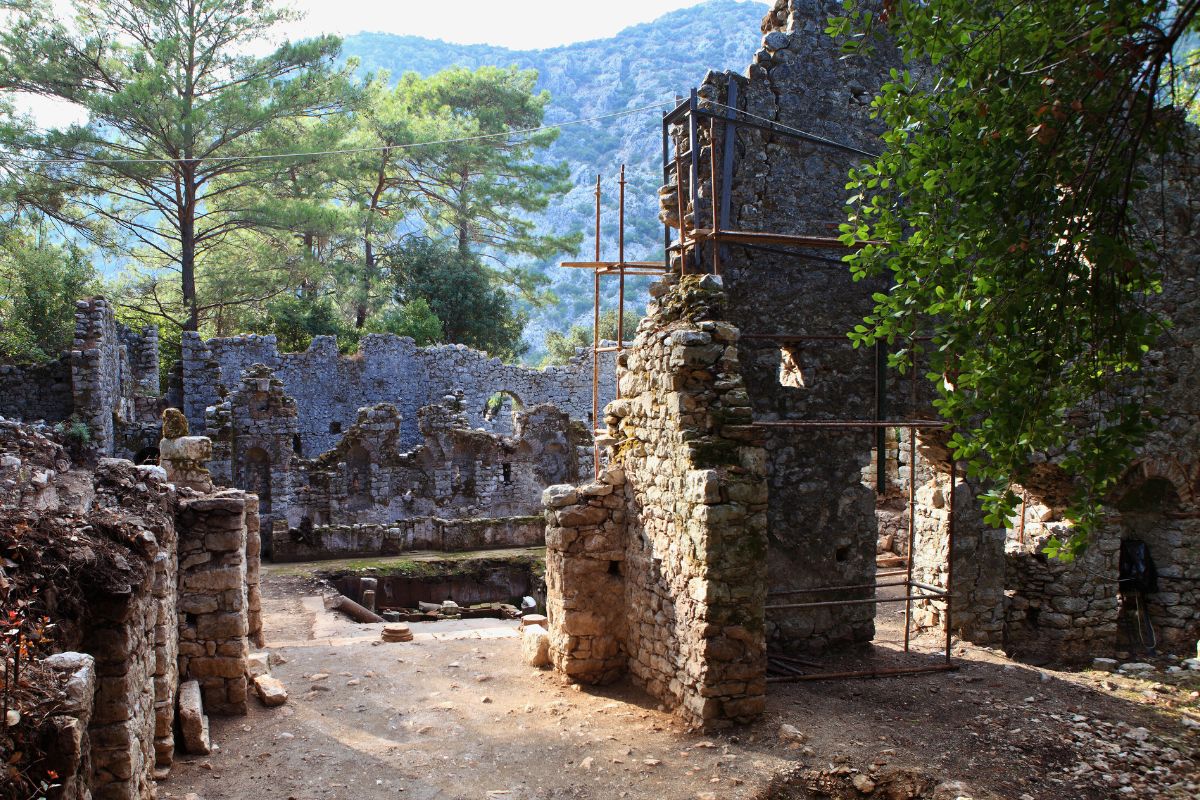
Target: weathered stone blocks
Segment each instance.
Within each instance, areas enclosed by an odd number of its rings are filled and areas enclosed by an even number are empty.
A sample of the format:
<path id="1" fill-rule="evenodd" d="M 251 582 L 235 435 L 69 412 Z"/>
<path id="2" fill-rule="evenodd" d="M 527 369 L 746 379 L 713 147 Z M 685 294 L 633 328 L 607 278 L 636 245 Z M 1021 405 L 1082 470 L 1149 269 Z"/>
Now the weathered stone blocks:
<path id="1" fill-rule="evenodd" d="M 729 424 L 730 418 L 747 419 L 747 400 L 734 367 L 737 329 L 718 320 L 721 304 L 720 282 L 691 276 L 677 285 L 665 284 L 625 358 L 618 380 L 628 395 L 607 405 L 604 418 L 615 447 L 599 481 L 577 487 L 552 487 L 545 492 L 550 658 L 556 668 L 580 683 L 604 683 L 628 671 L 648 691 L 694 725 L 710 728 L 755 717 L 763 708 L 765 661 L 764 636 L 766 487 L 761 450 L 748 433 Z"/>

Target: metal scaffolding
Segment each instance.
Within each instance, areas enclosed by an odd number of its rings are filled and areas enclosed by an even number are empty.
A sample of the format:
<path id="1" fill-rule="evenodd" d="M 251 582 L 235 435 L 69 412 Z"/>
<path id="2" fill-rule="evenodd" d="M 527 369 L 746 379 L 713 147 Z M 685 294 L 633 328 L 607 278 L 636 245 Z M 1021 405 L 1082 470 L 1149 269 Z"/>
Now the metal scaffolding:
<path id="1" fill-rule="evenodd" d="M 859 248 L 869 243 L 847 244 L 836 237 L 730 229 L 734 159 L 739 131 L 745 127 L 784 137 L 784 141 L 803 142 L 868 157 L 874 155 L 861 149 L 759 118 L 738 109 L 738 85 L 730 80 L 726 104 L 701 99 L 695 90 L 662 117 L 662 168 L 664 185 L 675 184 L 679 234 L 675 239 L 670 221 L 664 221 L 663 260 L 654 262 L 625 260 L 625 166 L 620 167 L 617 260 L 601 260 L 601 181 L 597 175 L 595 194 L 595 260 L 563 263 L 563 267 L 593 270 L 593 410 L 594 462 L 598 476 L 601 462 L 600 437 L 608 435 L 601 425 L 600 388 L 600 353 L 621 353 L 626 275 L 662 275 L 673 271 L 673 257 L 677 257 L 680 275 L 710 271 L 703 257 L 707 251 L 712 273 L 719 275 L 730 246 L 841 266 L 841 261 L 816 255 L 814 251 Z M 870 419 L 798 419 L 753 421 L 748 427 L 762 431 L 819 429 L 874 432 L 877 492 L 884 493 L 887 484 L 885 446 L 888 428 L 909 431 L 908 552 L 904 572 L 877 573 L 875 582 L 769 592 L 770 599 L 826 593 L 860 595 L 832 600 L 767 601 L 766 612 L 904 602 L 904 652 L 910 652 L 913 601 L 944 603 L 944 657 L 937 663 L 906 667 L 823 672 L 818 664 L 782 654 L 769 653 L 769 682 L 903 675 L 956 669 L 951 656 L 952 610 L 951 593 L 954 540 L 956 467 L 951 463 L 948 521 L 947 587 L 928 584 L 913 579 L 913 550 L 915 535 L 916 431 L 945 428 L 944 421 L 916 418 L 916 364 L 909 375 L 914 411 L 908 418 L 889 418 L 887 399 L 887 348 L 879 342 L 870 352 L 874 360 L 874 408 Z M 598 333 L 602 300 L 601 277 L 618 277 L 617 342 L 603 346 Z M 744 332 L 739 337 L 745 342 L 812 343 L 830 346 L 851 344 L 843 331 L 823 335 Z M 697 226 L 698 188 L 706 166 L 711 185 L 708 227 Z M 708 165 L 701 157 L 701 129 L 708 128 Z M 878 589 L 903 587 L 903 596 L 878 597 Z M 684 128 L 673 148 L 672 125 Z M 909 339 L 910 347 L 928 338 L 914 334 Z M 718 165 L 717 142 L 722 146 Z M 887 581 L 903 574 L 903 580 Z"/>
<path id="2" fill-rule="evenodd" d="M 595 230 L 594 261 L 563 262 L 561 266 L 568 268 L 589 269 L 593 274 L 593 292 L 592 393 L 592 412 L 593 460 L 595 476 L 599 477 L 601 466 L 601 436 L 607 436 L 607 431 L 601 427 L 600 378 L 600 353 L 614 352 L 618 361 L 624 346 L 623 341 L 626 277 L 636 275 L 663 275 L 670 267 L 658 261 L 625 261 L 625 198 L 626 190 L 625 165 L 621 165 L 619 176 L 618 223 L 618 255 L 616 261 L 603 261 L 601 249 L 601 176 L 597 174 L 594 194 L 595 204 Z M 617 331 L 614 345 L 603 345 L 600 336 L 600 322 L 602 302 L 601 278 L 614 276 L 618 278 Z M 618 382 L 615 389 L 616 399 L 621 396 Z"/>

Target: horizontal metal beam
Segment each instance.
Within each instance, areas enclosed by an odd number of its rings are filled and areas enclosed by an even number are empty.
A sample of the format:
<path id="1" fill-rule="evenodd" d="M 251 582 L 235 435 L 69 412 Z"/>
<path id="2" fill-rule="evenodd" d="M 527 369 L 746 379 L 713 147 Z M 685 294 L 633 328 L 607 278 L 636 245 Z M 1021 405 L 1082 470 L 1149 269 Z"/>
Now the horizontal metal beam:
<path id="1" fill-rule="evenodd" d="M 767 676 L 766 681 L 770 683 L 777 683 L 854 678 L 865 678 L 888 677 L 958 670 L 958 666 L 951 663 L 917 667 L 870 669 L 853 671 L 814 673 L 806 675 Z"/>
<path id="2" fill-rule="evenodd" d="M 829 601 L 819 601 L 800 603 L 768 604 L 763 607 L 766 611 L 856 605 L 875 605 L 896 602 L 905 602 L 911 600 L 947 600 L 951 597 L 951 593 L 942 593 L 938 594 L 924 594 L 916 595 L 912 594 L 891 598 L 871 598 Z"/>
<path id="3" fill-rule="evenodd" d="M 926 428 L 934 429 L 947 427 L 948 423 L 944 421 L 926 420 L 780 420 L 776 421 L 756 421 L 747 426 L 728 426 L 736 428 L 758 427 L 765 428 L 867 428 L 893 427 L 917 429 Z"/>

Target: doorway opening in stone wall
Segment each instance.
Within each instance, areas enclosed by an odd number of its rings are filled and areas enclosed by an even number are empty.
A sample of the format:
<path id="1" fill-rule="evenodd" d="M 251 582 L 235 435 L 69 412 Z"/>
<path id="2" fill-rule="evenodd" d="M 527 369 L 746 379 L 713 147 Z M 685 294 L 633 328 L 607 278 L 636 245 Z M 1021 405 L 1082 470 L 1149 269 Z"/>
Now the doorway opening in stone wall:
<path id="1" fill-rule="evenodd" d="M 939 430 L 931 424 L 912 422 L 886 428 L 869 465 L 863 469 L 863 484 L 875 491 L 878 544 L 875 549 L 875 567 L 872 579 L 861 583 L 768 591 L 767 607 L 768 621 L 772 614 L 811 615 L 815 631 L 829 627 L 828 616 L 856 607 L 873 610 L 870 639 L 848 646 L 793 652 L 785 641 L 768 649 L 768 683 L 912 675 L 956 669 L 951 655 L 951 558 L 954 534 L 954 502 L 959 476 L 954 464 L 944 464 L 941 473 L 918 454 L 918 430 Z M 834 559 L 839 563 L 859 555 L 851 545 L 834 539 Z M 928 478 L 920 490 L 929 496 L 918 499 L 918 483 Z"/>
<path id="2" fill-rule="evenodd" d="M 1152 655 L 1160 648 L 1168 651 L 1188 644 L 1190 616 L 1186 611 L 1190 585 L 1182 578 L 1196 567 L 1198 549 L 1195 545 L 1195 532 L 1200 525 L 1195 514 L 1183 511 L 1180 488 L 1168 476 L 1145 474 L 1153 465 L 1144 464 L 1132 471 L 1135 475 L 1121 491 L 1117 503 L 1121 539 L 1118 572 L 1118 635 L 1123 646 L 1134 652 Z"/>

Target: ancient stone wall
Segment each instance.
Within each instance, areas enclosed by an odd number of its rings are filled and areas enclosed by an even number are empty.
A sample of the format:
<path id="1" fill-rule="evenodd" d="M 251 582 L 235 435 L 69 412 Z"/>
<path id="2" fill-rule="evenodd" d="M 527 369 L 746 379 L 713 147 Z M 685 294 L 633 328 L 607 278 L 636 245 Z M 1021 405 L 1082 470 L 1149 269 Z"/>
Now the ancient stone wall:
<path id="1" fill-rule="evenodd" d="M 298 457 L 296 453 L 299 431 L 295 401 L 284 392 L 283 384 L 265 365 L 257 364 L 243 372 L 233 390 L 219 403 L 206 409 L 206 429 L 213 442 L 213 457 L 208 466 L 217 485 L 241 488 L 258 496 L 258 512 L 263 526 L 269 531 L 275 518 L 285 518 L 293 497 L 294 462 Z"/>
<path id="2" fill-rule="evenodd" d="M 727 214 L 720 224 L 724 230 L 834 237 L 843 218 L 846 173 L 878 147 L 878 124 L 869 118 L 869 99 L 896 58 L 885 52 L 871 59 L 843 59 L 836 42 L 824 33 L 828 17 L 842 9 L 834 0 L 780 0 L 763 21 L 764 43 L 745 75 L 710 73 L 699 90 L 700 107 L 722 115 L 732 113 L 725 105 L 737 106 L 746 121 L 776 123 L 836 142 L 836 147 L 749 127 L 740 128 L 733 139 L 731 179 L 719 177 L 716 189 L 730 192 Z M 871 310 L 871 294 L 886 287 L 853 281 L 834 250 L 763 247 L 728 244 L 718 258 L 727 294 L 729 321 L 743 332 L 738 344 L 741 369 L 755 421 L 872 419 L 877 413 L 875 353 L 854 348 L 842 337 Z M 876 439 L 870 428 L 764 428 L 770 486 L 768 584 L 774 593 L 870 583 L 874 579 L 877 542 L 874 478 L 864 481 Z M 768 638 L 789 650 L 817 649 L 872 639 L 874 606 L 852 606 L 771 610 L 767 622 Z M 685 217 L 695 228 L 711 228 L 715 194 L 710 164 L 708 125 L 701 120 L 697 137 L 701 150 L 695 183 L 684 173 Z M 909 397 L 909 383 L 891 375 L 885 388 L 891 398 Z M 814 601 L 852 599 L 857 593 L 826 591 L 804 595 Z M 724 163 L 727 138 L 724 126 L 716 125 L 716 164 Z M 716 269 L 710 246 L 687 269 Z M 893 401 L 884 416 L 904 417 L 903 404 Z M 675 144 L 686 151 L 685 130 L 677 130 Z"/>
<path id="3" fill-rule="evenodd" d="M 541 491 L 546 485 L 576 479 L 591 468 L 590 436 L 582 426 L 551 406 L 534 406 L 515 412 L 513 436 L 503 436 L 471 428 L 461 396 L 453 395 L 417 411 L 422 443 L 411 449 L 403 448 L 401 412 L 388 403 L 362 408 L 335 447 L 314 459 L 300 458 L 294 451 L 297 427 L 296 405 L 264 364 L 243 372 L 241 386 L 207 411 L 213 454 L 210 464 L 213 479 L 255 492 L 259 497 L 264 529 L 273 532 L 266 544 L 267 554 L 276 559 L 378 554 L 439 545 L 455 551 L 473 546 L 524 546 L 539 543 Z M 539 513 L 536 527 L 527 518 Z M 277 541 L 281 553 L 272 552 Z"/>
<path id="4" fill-rule="evenodd" d="M 77 301 L 75 335 L 70 357 L 73 413 L 89 426 L 94 445 L 100 453 L 113 454 L 120 428 L 139 421 L 139 411 L 143 410 L 135 400 L 138 395 L 158 395 L 157 332 L 149 328 L 140 336 L 116 322 L 111 305 L 103 297 Z"/>
<path id="5" fill-rule="evenodd" d="M 590 422 L 592 365 L 590 353 L 577 355 L 569 364 L 537 370 L 508 364 L 462 345 L 416 346 L 410 338 L 387 335 L 368 335 L 361 340 L 357 354 L 342 356 L 333 337 L 316 337 L 304 353 L 278 353 L 275 337 L 251 335 L 203 341 L 196 333 L 184 333 L 182 356 L 182 408 L 196 432 L 205 432 L 205 409 L 220 402 L 222 392 L 240 385 L 242 372 L 255 364 L 268 365 L 297 404 L 301 455 L 313 458 L 335 447 L 344 431 L 352 425 L 360 408 L 380 403 L 396 405 L 403 421 L 402 442 L 406 448 L 420 443 L 416 412 L 422 407 L 440 401 L 444 396 L 460 393 L 471 426 L 502 434 L 512 432 L 510 414 L 487 415 L 488 400 L 496 393 L 507 393 L 520 407 L 551 403 L 579 421 Z M 604 353 L 601 360 L 602 403 L 613 397 L 613 353 Z"/>
<path id="6" fill-rule="evenodd" d="M 914 580 L 925 585 L 949 589 L 952 595 L 951 633 L 979 644 L 1000 645 L 1004 638 L 1006 605 L 1005 590 L 1005 531 L 993 529 L 983 521 L 976 486 L 961 475 L 956 476 L 954 500 L 954 543 L 953 562 L 950 557 L 950 479 L 947 471 L 939 471 L 916 491 L 916 514 L 912 572 Z M 919 600 L 912 603 L 912 619 L 915 629 L 943 630 L 945 622 L 945 602 Z"/>
<path id="7" fill-rule="evenodd" d="M 89 722 L 92 797 L 118 800 L 153 797 L 155 766 L 169 766 L 173 753 L 174 694 L 176 685 L 175 650 L 175 572 L 177 541 L 173 517 L 174 497 L 160 482 L 150 488 L 151 477 L 131 470 L 125 461 L 105 460 L 97 467 L 95 509 L 133 508 L 128 495 L 143 497 L 135 524 L 140 531 L 135 545 L 146 567 L 128 572 L 123 591 L 98 591 L 88 598 L 88 619 L 82 625 L 82 650 L 94 656 L 96 677 L 94 706 Z M 106 518 L 115 512 L 100 512 Z"/>
<path id="8" fill-rule="evenodd" d="M 670 278 L 660 286 L 618 376 L 622 397 L 607 406 L 605 422 L 614 441 L 610 465 L 599 481 L 578 487 L 553 487 L 547 491 L 547 583 L 552 659 L 559 670 L 581 682 L 607 682 L 627 669 L 634 679 L 690 723 L 710 727 L 755 717 L 764 705 L 767 490 L 764 453 L 747 426 L 751 408 L 738 370 L 737 329 L 723 320 L 723 295 L 718 278 L 689 276 L 676 286 Z"/>
<path id="9" fill-rule="evenodd" d="M 1195 344 L 1200 338 L 1200 247 L 1193 233 L 1200 218 L 1200 173 L 1194 161 L 1195 144 L 1155 163 L 1146 176 L 1152 185 L 1165 182 L 1166 188 L 1138 201 L 1148 210 L 1140 215 L 1152 240 L 1169 244 L 1160 252 L 1164 291 L 1146 301 L 1174 323 L 1146 357 L 1143 365 L 1153 379 L 1153 395 L 1144 403 L 1162 410 L 1155 427 L 1119 486 L 1105 499 L 1109 512 L 1103 525 L 1091 535 L 1084 555 L 1069 563 L 1048 559 L 1040 550 L 1049 537 L 1068 538 L 1073 531 L 1062 515 L 1071 485 L 1054 467 L 1054 453 L 1021 491 L 1024 501 L 1005 536 L 985 528 L 973 503 L 956 506 L 954 631 L 975 642 L 1002 643 L 1008 653 L 1019 656 L 1081 660 L 1122 648 L 1138 652 L 1150 647 L 1189 654 L 1200 633 L 1200 426 L 1200 359 Z M 944 510 L 936 504 L 945 494 L 945 476 L 919 492 L 917 575 L 931 575 L 927 566 L 945 560 Z M 1158 575 L 1155 590 L 1142 593 L 1121 583 L 1120 563 L 1122 542 L 1146 544 Z M 938 621 L 922 609 L 916 617 L 921 625 Z M 1192 142 L 1200 141 L 1200 131 L 1190 130 Z M 1003 568 L 995 566 L 1003 553 Z"/>
<path id="10" fill-rule="evenodd" d="M 272 531 L 272 559 L 275 563 L 352 557 L 387 556 L 417 550 L 432 550 L 446 552 L 524 547 L 538 547 L 544 544 L 545 523 L 542 515 L 534 516 L 508 516 L 456 519 L 444 519 L 436 517 L 419 517 L 397 520 L 388 524 L 337 525 L 317 526 L 310 529 L 288 528 L 281 520 Z"/>
<path id="11" fill-rule="evenodd" d="M 61 422 L 69 418 L 73 409 L 71 390 L 71 373 L 69 359 L 63 359 L 35 365 L 0 365 L 0 416 L 27 421 L 43 420 L 49 423 Z"/>
<path id="12" fill-rule="evenodd" d="M 199 682 L 206 711 L 218 714 L 245 714 L 247 710 L 247 683 L 246 670 L 251 630 L 247 555 L 255 550 L 246 546 L 250 531 L 247 520 L 256 515 L 257 501 L 240 490 L 223 490 L 212 494 L 182 499 L 179 505 L 179 680 L 195 679 Z"/>
<path id="13" fill-rule="evenodd" d="M 134 428 L 157 415 L 158 377 L 158 336 L 156 328 L 148 327 L 139 335 L 116 321 L 110 304 L 102 297 L 76 302 L 75 331 L 72 349 L 55 361 L 34 365 L 0 365 L 0 416 L 27 421 L 63 422 L 74 416 L 89 426 L 96 449 L 103 455 L 132 455 L 134 451 L 124 452 L 126 428 Z"/>

